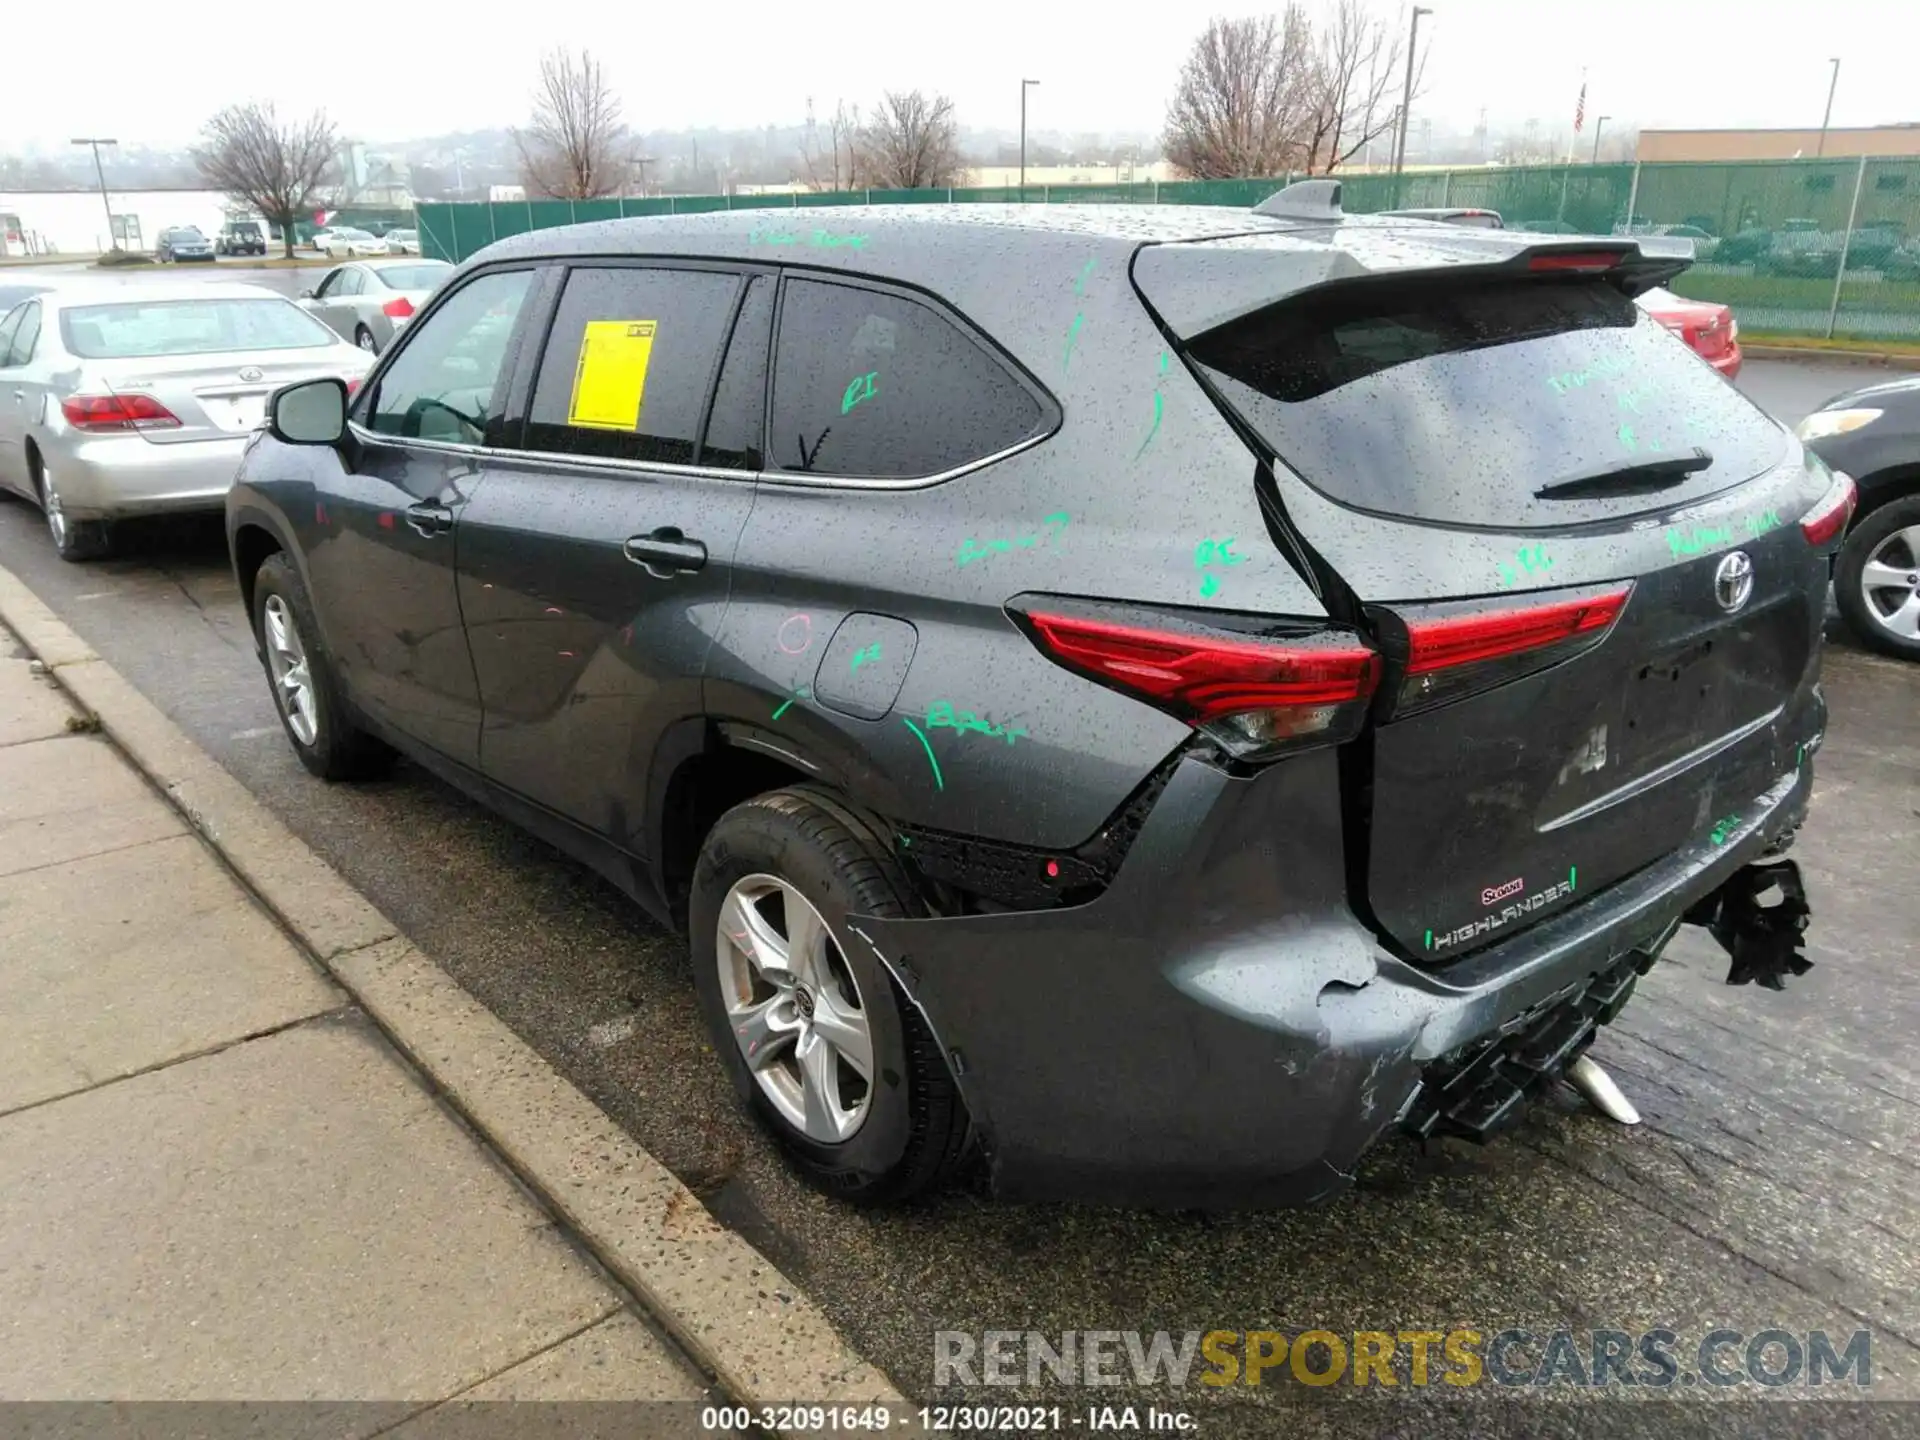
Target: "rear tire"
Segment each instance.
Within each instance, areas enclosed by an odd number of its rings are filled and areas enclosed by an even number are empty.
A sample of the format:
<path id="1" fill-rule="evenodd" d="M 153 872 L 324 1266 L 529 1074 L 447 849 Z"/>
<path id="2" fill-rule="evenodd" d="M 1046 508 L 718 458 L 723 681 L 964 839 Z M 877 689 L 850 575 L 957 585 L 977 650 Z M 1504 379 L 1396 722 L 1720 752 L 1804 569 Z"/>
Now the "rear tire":
<path id="1" fill-rule="evenodd" d="M 1899 659 L 1920 660 L 1920 494 L 1893 501 L 1870 512 L 1855 525 L 1838 554 L 1834 576 L 1835 600 L 1856 636 L 1868 647 Z"/>
<path id="2" fill-rule="evenodd" d="M 815 786 L 795 786 L 754 797 L 724 814 L 705 839 L 692 880 L 690 943 L 700 1004 L 721 1059 L 742 1098 L 811 1182 L 834 1197 L 869 1206 L 896 1203 L 936 1187 L 957 1168 L 972 1138 L 968 1117 L 938 1044 L 871 946 L 845 927 L 849 913 L 901 918 L 923 912 L 876 830 L 843 802 Z M 824 925 L 812 962 L 794 959 L 785 985 L 767 982 L 778 971 L 749 956 L 779 953 L 797 928 Z M 817 1057 L 826 1039 L 825 1071 L 813 1071 L 801 1056 Z M 863 1035 L 867 1075 L 858 1074 L 859 1036 Z M 851 1023 L 858 1033 L 852 1046 L 838 1045 Z M 833 1103 L 818 1104 L 823 1075 Z M 749 1066 L 750 1042 L 758 1063 Z"/>
<path id="3" fill-rule="evenodd" d="M 254 581 L 253 625 L 282 726 L 301 763 L 313 774 L 330 781 L 366 778 L 383 772 L 391 762 L 392 750 L 353 724 L 342 700 L 339 684 L 319 639 L 320 632 L 303 581 L 284 553 L 277 552 L 262 562 Z"/>
<path id="4" fill-rule="evenodd" d="M 29 460 L 34 488 L 45 517 L 50 537 L 60 558 L 71 563 L 82 563 L 109 555 L 114 547 L 111 523 L 103 520 L 77 520 L 67 517 L 63 511 L 55 480 L 36 451 L 30 453 Z"/>
<path id="5" fill-rule="evenodd" d="M 378 354 L 378 346 L 371 332 L 365 325 L 356 327 L 354 339 L 357 346 L 369 354 Z"/>

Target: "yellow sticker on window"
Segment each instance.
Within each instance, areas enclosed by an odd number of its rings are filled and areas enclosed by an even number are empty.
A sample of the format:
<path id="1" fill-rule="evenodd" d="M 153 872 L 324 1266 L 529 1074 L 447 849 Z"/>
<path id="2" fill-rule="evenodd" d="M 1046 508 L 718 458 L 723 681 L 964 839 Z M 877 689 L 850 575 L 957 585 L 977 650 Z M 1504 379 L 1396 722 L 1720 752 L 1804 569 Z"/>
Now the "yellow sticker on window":
<path id="1" fill-rule="evenodd" d="M 569 426 L 631 432 L 637 430 L 644 400 L 644 391 L 657 322 L 649 320 L 588 321 L 582 337 L 568 416 Z"/>

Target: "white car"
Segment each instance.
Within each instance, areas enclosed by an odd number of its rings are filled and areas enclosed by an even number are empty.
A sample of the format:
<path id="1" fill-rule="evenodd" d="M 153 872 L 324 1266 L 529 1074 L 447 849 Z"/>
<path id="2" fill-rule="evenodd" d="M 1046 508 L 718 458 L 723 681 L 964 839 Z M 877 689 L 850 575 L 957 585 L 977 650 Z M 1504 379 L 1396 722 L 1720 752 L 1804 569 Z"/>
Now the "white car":
<path id="1" fill-rule="evenodd" d="M 274 389 L 315 377 L 339 377 L 355 388 L 373 359 L 287 299 L 256 286 L 227 283 L 115 283 L 74 281 L 26 298 L 0 318 L 0 486 L 40 505 L 60 557 L 77 561 L 108 553 L 115 520 L 174 511 L 218 511 Z"/>
<path id="2" fill-rule="evenodd" d="M 388 255 L 420 255 L 421 247 L 417 230 L 410 228 L 389 230 L 384 237 Z"/>
<path id="3" fill-rule="evenodd" d="M 351 227 L 340 227 L 317 232 L 314 247 L 331 258 L 354 258 L 383 257 L 389 253 L 385 241 L 364 230 Z"/>

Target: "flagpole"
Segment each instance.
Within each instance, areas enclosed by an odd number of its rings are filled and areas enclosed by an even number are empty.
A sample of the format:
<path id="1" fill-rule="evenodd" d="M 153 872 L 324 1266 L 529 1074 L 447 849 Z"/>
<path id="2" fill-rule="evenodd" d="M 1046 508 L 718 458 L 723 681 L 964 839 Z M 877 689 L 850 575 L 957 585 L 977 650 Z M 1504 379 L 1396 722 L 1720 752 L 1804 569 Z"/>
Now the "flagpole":
<path id="1" fill-rule="evenodd" d="M 1574 149 L 1584 120 L 1584 104 L 1587 85 L 1585 68 L 1583 66 L 1581 86 L 1577 102 L 1573 131 L 1570 137 L 1563 173 L 1563 182 L 1557 221 L 1564 223 L 1568 197 L 1568 193 Z"/>

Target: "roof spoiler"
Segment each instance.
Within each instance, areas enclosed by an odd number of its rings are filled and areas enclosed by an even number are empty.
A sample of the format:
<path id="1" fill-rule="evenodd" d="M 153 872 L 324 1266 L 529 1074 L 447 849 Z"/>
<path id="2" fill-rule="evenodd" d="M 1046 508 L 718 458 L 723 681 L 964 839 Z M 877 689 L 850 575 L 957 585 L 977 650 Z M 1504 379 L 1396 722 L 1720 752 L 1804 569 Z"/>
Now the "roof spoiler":
<path id="1" fill-rule="evenodd" d="M 1632 297 L 1665 283 L 1689 268 L 1695 258 L 1691 240 L 1649 236 L 1589 240 L 1571 239 L 1527 246 L 1507 261 L 1507 268 L 1538 274 L 1576 274 L 1603 275 Z"/>
<path id="2" fill-rule="evenodd" d="M 1254 214 L 1271 217 L 1336 222 L 1344 218 L 1341 202 L 1342 185 L 1339 181 L 1326 179 L 1308 179 L 1289 184 L 1252 208 Z"/>

